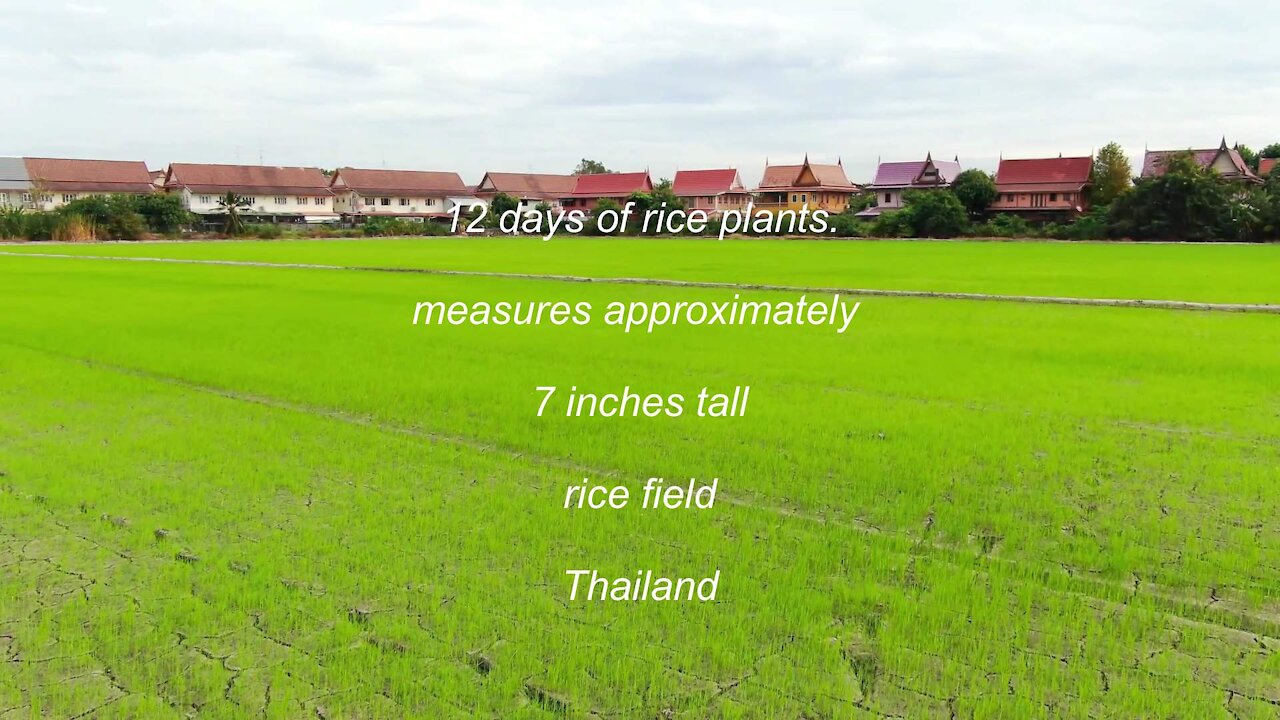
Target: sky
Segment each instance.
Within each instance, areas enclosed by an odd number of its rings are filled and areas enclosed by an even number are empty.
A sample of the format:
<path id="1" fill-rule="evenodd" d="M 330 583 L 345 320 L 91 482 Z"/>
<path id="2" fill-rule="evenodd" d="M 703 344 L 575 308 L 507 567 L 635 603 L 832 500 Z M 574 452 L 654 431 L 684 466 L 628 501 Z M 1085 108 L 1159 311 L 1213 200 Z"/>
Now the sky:
<path id="1" fill-rule="evenodd" d="M 999 158 L 1087 155 L 1111 140 L 1124 146 L 1137 170 L 1143 150 L 1216 146 L 1222 137 L 1258 148 L 1280 139 L 1280 9 L 1270 2 L 996 2 L 666 2 L 423 2 L 296 0 L 54 0 L 36 3 L 0 0 L 0 60 L 8 102 L 0 111 L 0 155 L 144 160 L 155 170 L 179 161 L 458 171 L 471 184 L 488 171 L 566 173 L 586 156 L 619 171 L 649 170 L 657 180 L 681 169 L 737 167 L 748 186 L 758 182 L 765 163 L 842 162 L 854 182 L 869 181 L 878 161 L 959 157 L 963 166 L 994 170 Z"/>

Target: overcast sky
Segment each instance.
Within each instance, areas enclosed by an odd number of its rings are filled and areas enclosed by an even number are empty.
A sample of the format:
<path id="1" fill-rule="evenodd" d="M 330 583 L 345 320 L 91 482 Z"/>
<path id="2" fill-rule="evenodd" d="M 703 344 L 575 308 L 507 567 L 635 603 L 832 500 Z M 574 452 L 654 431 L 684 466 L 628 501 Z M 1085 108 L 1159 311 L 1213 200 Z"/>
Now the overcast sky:
<path id="1" fill-rule="evenodd" d="M 619 170 L 651 170 L 656 178 L 684 168 L 735 166 L 754 185 L 765 162 L 834 161 L 840 156 L 852 180 L 867 181 L 877 161 L 959 156 L 963 166 L 994 169 L 997 158 L 1085 154 L 1113 139 L 1125 146 L 1138 167 L 1142 150 L 1216 145 L 1221 137 L 1258 147 L 1280 139 L 1280 12 L 1272 1 L 1209 4 L 1179 0 L 1112 2 L 730 2 L 707 4 L 650 0 L 612 9 L 601 2 L 418 2 L 55 0 L 40 2 L 0 1 L 0 61 L 8 101 L 0 112 L 0 155 L 143 159 L 155 169 L 176 161 L 456 170 L 474 184 L 485 170 L 567 172 L 584 156 Z"/>

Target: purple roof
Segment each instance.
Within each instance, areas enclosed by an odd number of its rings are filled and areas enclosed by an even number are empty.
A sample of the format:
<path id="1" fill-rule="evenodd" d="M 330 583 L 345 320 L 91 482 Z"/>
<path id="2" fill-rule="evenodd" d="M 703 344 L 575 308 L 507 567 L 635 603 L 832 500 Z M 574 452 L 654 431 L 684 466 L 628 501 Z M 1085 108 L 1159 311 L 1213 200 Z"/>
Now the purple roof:
<path id="1" fill-rule="evenodd" d="M 938 172 L 941 184 L 949 184 L 961 170 L 960 163 L 952 161 L 926 161 L 890 162 L 883 162 L 879 164 L 872 187 L 910 187 L 914 185 L 924 170 L 927 163 L 932 162 Z M 920 187 L 932 187 L 932 184 L 921 184 Z"/>

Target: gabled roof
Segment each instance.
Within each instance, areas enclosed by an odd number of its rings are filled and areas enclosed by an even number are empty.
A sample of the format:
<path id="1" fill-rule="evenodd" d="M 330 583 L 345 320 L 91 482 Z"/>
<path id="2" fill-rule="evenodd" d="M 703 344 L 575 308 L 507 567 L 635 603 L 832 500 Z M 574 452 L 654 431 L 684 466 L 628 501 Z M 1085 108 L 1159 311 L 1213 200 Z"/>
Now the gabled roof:
<path id="1" fill-rule="evenodd" d="M 1080 157 L 1025 159 L 1001 159 L 996 176 L 996 187 L 1004 192 L 1027 191 L 1056 191 L 1071 192 L 1081 190 L 1089 181 L 1092 165 L 1092 157 Z"/>
<path id="2" fill-rule="evenodd" d="M 573 190 L 568 196 L 577 197 L 625 197 L 634 192 L 650 192 L 654 189 L 648 172 L 636 172 L 632 173 L 616 173 L 581 175 L 577 176 Z"/>
<path id="3" fill-rule="evenodd" d="M 331 186 L 335 190 L 349 189 L 364 195 L 371 194 L 391 195 L 409 197 L 443 197 L 451 195 L 467 195 L 471 191 L 456 172 L 362 169 L 343 167 L 335 171 Z"/>
<path id="4" fill-rule="evenodd" d="M 291 195 L 314 196 L 330 195 L 329 180 L 319 168 L 214 164 L 172 163 L 169 168 L 165 181 L 165 187 L 171 189 L 186 189 L 194 193 L 217 194 L 232 192 L 244 195 Z"/>
<path id="5" fill-rule="evenodd" d="M 1260 158 L 1258 175 L 1265 178 L 1272 172 L 1277 163 L 1280 159 L 1274 158 Z"/>
<path id="6" fill-rule="evenodd" d="M 150 173 L 143 161 L 119 161 L 47 158 L 25 158 L 26 171 L 30 182 L 45 191 L 54 192 L 130 193 L 149 193 L 155 190 Z"/>
<path id="7" fill-rule="evenodd" d="M 515 198 L 549 200 L 565 196 L 573 192 L 577 176 L 571 175 L 487 172 L 475 190 L 480 193 L 504 193 Z"/>
<path id="8" fill-rule="evenodd" d="M 736 169 L 729 168 L 725 169 L 693 170 L 682 170 L 676 172 L 672 187 L 673 193 L 677 196 L 701 196 L 716 195 L 732 192 L 747 192 Z"/>
<path id="9" fill-rule="evenodd" d="M 962 170 L 958 161 L 933 161 L 930 154 L 924 161 L 890 162 L 883 162 L 878 165 L 875 177 L 870 187 L 884 188 L 935 187 L 941 185 L 949 185 Z M 929 168 L 937 170 L 937 181 L 933 182 L 923 177 Z"/>
<path id="10" fill-rule="evenodd" d="M 767 165 L 758 189 L 774 191 L 792 189 L 856 191 L 858 187 L 849 181 L 840 162 L 834 165 L 809 163 L 807 156 L 802 165 Z"/>
<path id="11" fill-rule="evenodd" d="M 1212 167 L 1220 156 L 1225 156 L 1234 169 L 1233 175 L 1249 179 L 1258 179 L 1235 147 L 1228 148 L 1224 137 L 1218 148 L 1192 149 L 1185 151 L 1172 150 L 1154 151 L 1148 150 L 1144 155 L 1142 177 L 1158 177 L 1164 174 L 1167 162 L 1170 157 L 1181 152 L 1190 152 L 1195 162 L 1200 166 L 1206 168 Z"/>
<path id="12" fill-rule="evenodd" d="M 0 157 L 0 191 L 6 191 L 13 190 L 26 191 L 31 188 L 25 162 L 22 158 L 10 157 Z"/>

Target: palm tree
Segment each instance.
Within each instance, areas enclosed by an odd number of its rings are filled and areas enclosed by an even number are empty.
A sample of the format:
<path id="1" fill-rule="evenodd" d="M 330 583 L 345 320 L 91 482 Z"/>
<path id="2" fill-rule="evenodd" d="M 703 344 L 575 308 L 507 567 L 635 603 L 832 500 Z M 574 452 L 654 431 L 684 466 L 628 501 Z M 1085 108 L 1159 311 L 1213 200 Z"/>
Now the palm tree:
<path id="1" fill-rule="evenodd" d="M 232 192 L 228 192 L 218 198 L 218 204 L 226 218 L 225 225 L 225 231 L 227 235 L 240 235 L 244 229 L 244 222 L 240 214 L 242 211 L 250 209 L 251 205 L 249 200 Z"/>

